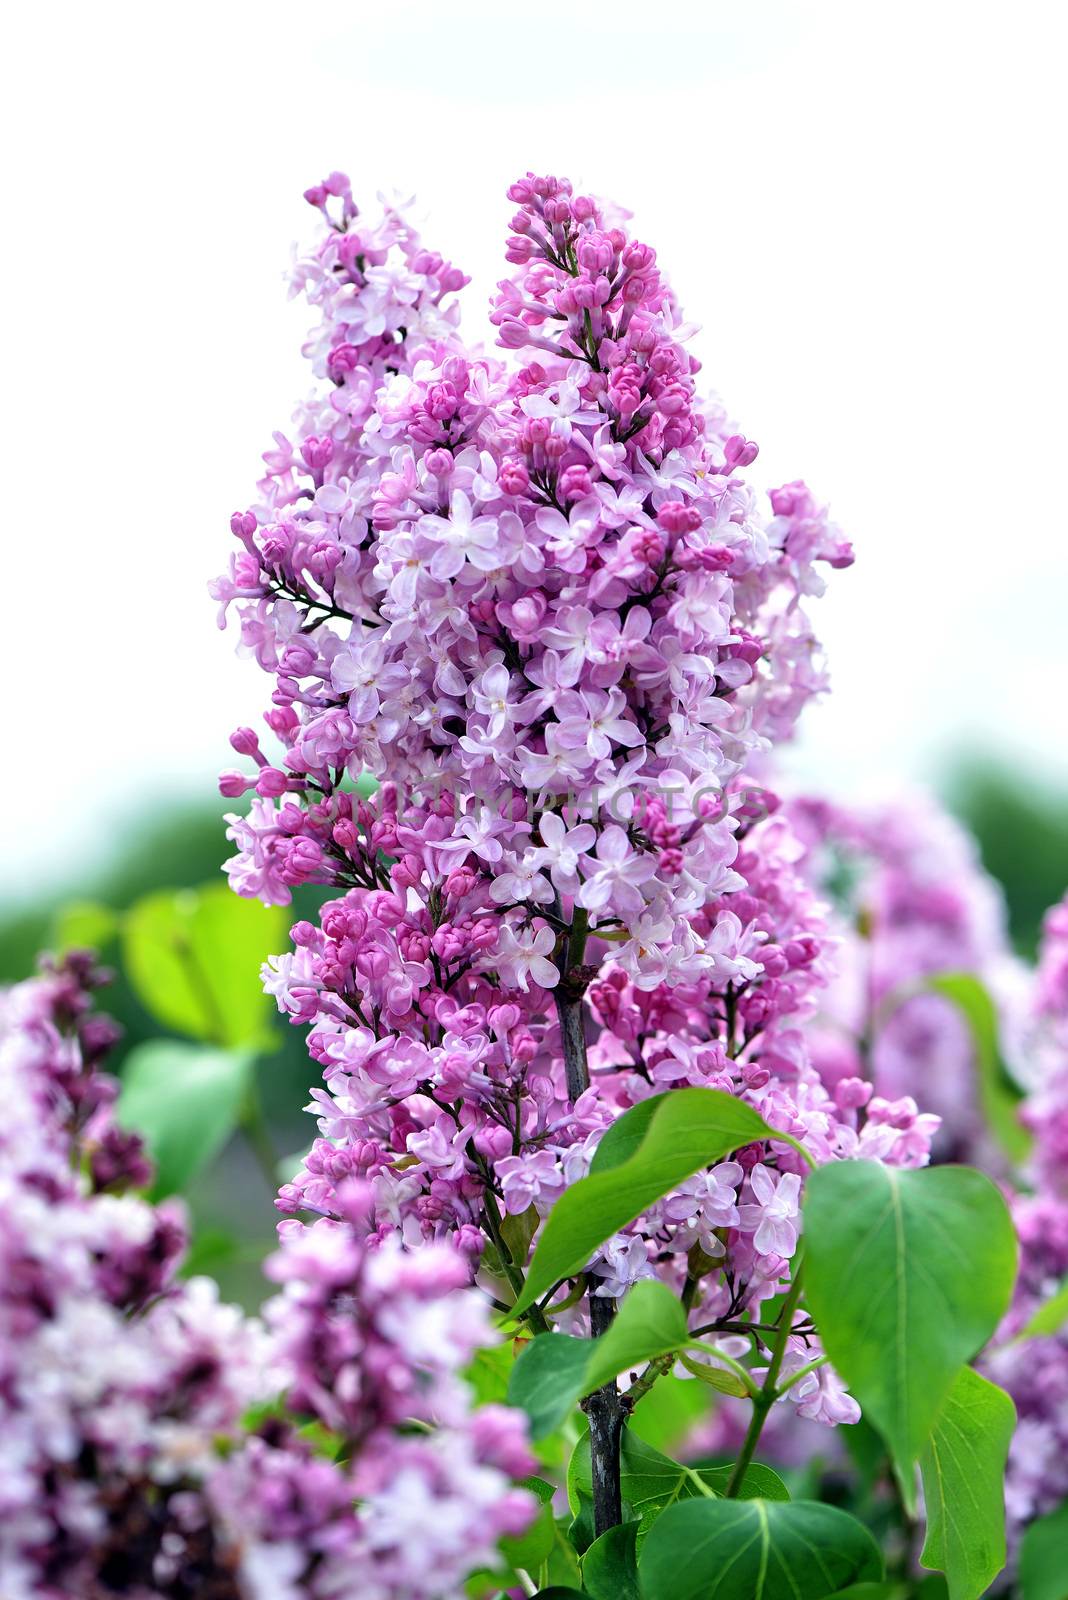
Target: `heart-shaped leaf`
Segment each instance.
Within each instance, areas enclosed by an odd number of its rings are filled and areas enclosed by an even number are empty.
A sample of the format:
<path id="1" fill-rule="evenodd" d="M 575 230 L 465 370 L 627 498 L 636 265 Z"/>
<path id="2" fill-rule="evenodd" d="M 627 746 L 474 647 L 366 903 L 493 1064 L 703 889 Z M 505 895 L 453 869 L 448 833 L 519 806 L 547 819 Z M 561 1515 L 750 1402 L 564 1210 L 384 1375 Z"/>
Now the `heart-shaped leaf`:
<path id="1" fill-rule="evenodd" d="M 690 1467 L 668 1457 L 626 1428 L 621 1441 L 621 1497 L 634 1515 L 646 1525 L 667 1506 L 709 1491 L 716 1496 L 724 1495 L 733 1471 L 733 1465 Z M 773 1470 L 759 1463 L 751 1463 L 742 1486 L 741 1498 L 760 1498 L 777 1501 L 789 1501 L 789 1494 L 784 1483 Z M 592 1495 L 589 1437 L 583 1437 L 575 1447 L 568 1469 L 568 1495 L 573 1506 L 577 1506 L 581 1497 Z"/>
<path id="2" fill-rule="evenodd" d="M 960 1369 L 988 1340 L 1009 1304 L 1016 1269 L 1016 1240 L 1007 1207 L 997 1187 L 981 1173 L 962 1166 L 896 1170 L 871 1161 L 840 1161 L 820 1168 L 808 1177 L 804 1201 L 806 1298 L 828 1355 L 890 1448 L 906 1491 L 912 1480 L 914 1464 Z"/>
<path id="3" fill-rule="evenodd" d="M 583 1377 L 582 1394 L 587 1394 L 629 1369 L 634 1368 L 656 1357 L 678 1349 L 689 1342 L 686 1314 L 677 1296 L 665 1285 L 653 1279 L 636 1283 L 622 1302 L 614 1319 L 604 1334 L 591 1342 L 589 1357 Z"/>
<path id="4" fill-rule="evenodd" d="M 552 1504 L 555 1488 L 553 1484 L 538 1478 L 528 1478 L 520 1485 L 536 1495 L 540 1503 L 539 1513 L 524 1533 L 516 1536 L 504 1536 L 500 1542 L 501 1551 L 511 1567 L 535 1571 L 546 1560 L 554 1545 L 556 1530 Z"/>
<path id="5" fill-rule="evenodd" d="M 655 1521 L 644 1542 L 639 1564 L 643 1600 L 824 1600 L 849 1584 L 883 1577 L 882 1559 L 873 1538 L 859 1522 L 835 1507 L 805 1500 L 786 1503 L 757 1500 L 698 1499 L 671 1506 Z"/>
<path id="6" fill-rule="evenodd" d="M 545 1437 L 561 1425 L 583 1391 L 582 1387 L 592 1341 L 564 1334 L 552 1333 L 537 1336 L 521 1352 L 515 1362 L 508 1380 L 507 1401 L 510 1406 L 525 1411 L 529 1420 L 531 1436 L 536 1440 Z"/>

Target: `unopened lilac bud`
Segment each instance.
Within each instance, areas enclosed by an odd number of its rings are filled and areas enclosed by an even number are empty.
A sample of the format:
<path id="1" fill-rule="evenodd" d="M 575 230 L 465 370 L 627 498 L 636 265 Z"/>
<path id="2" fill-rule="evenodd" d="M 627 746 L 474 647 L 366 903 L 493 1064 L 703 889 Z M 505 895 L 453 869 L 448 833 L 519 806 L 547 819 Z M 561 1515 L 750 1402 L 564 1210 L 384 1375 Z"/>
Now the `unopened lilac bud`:
<path id="1" fill-rule="evenodd" d="M 229 743 L 238 754 L 254 757 L 260 753 L 259 739 L 254 730 L 248 727 L 243 726 L 238 728 L 231 734 Z"/>
<path id="2" fill-rule="evenodd" d="M 289 775 L 277 768 L 267 766 L 262 769 L 256 781 L 256 792 L 263 797 L 277 798 L 286 793 L 292 785 L 292 781 Z"/>
<path id="3" fill-rule="evenodd" d="M 256 779 L 237 771 L 225 771 L 219 775 L 218 784 L 220 794 L 227 798 L 238 798 L 255 786 Z"/>
<path id="4" fill-rule="evenodd" d="M 249 538 L 256 532 L 257 522 L 255 515 L 249 511 L 233 513 L 230 521 L 231 531 L 238 537 L 245 539 Z"/>
<path id="5" fill-rule="evenodd" d="M 321 437 L 312 436 L 305 440 L 301 447 L 301 456 L 307 466 L 313 471 L 320 471 L 326 467 L 332 459 L 334 454 L 334 442 L 329 436 Z"/>
<path id="6" fill-rule="evenodd" d="M 859 1078 L 854 1077 L 841 1079 L 834 1087 L 833 1096 L 836 1105 L 843 1110 L 858 1109 L 867 1104 L 872 1094 L 872 1085 Z"/>
<path id="7" fill-rule="evenodd" d="M 437 477 L 447 477 L 451 475 L 455 465 L 453 455 L 449 450 L 440 448 L 429 451 L 425 458 L 425 464 L 428 472 Z"/>
<path id="8" fill-rule="evenodd" d="M 509 495 L 518 496 L 524 495 L 529 491 L 530 481 L 527 469 L 523 463 L 516 461 L 505 461 L 499 470 L 498 481 L 503 491 Z"/>

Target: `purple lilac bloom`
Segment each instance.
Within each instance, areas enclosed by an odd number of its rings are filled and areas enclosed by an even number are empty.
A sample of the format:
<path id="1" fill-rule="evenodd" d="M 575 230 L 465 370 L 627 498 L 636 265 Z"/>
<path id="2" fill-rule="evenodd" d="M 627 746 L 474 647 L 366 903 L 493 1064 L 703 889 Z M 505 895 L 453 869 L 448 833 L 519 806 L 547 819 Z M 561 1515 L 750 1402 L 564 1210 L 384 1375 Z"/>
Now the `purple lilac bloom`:
<path id="1" fill-rule="evenodd" d="M 361 1593 L 373 1600 L 458 1600 L 472 1566 L 498 1566 L 497 1539 L 527 1527 L 535 1502 L 512 1481 L 531 1470 L 522 1416 L 499 1406 L 474 1411 L 460 1371 L 492 1336 L 484 1298 L 466 1287 L 463 1262 L 445 1244 L 411 1256 L 395 1245 L 369 1255 L 346 1222 L 322 1222 L 273 1256 L 269 1269 L 284 1289 L 265 1309 L 272 1332 L 221 1302 L 210 1279 L 178 1280 L 185 1225 L 176 1202 L 153 1206 L 130 1190 L 152 1177 L 140 1143 L 111 1120 L 116 1083 L 99 1068 L 116 1030 L 90 1007 L 98 976 L 88 958 L 76 955 L 0 996 L 0 1085 L 5 1109 L 0 1148 L 0 1586 L 4 1600 L 119 1600 L 300 1600 L 339 1595 L 359 1571 Z M 338 1431 L 332 1459 L 317 1457 L 295 1426 L 310 1415 Z M 245 1414 L 270 1402 L 266 1421 L 247 1434 Z M 362 1198 L 354 1187 L 345 1203 L 358 1217 Z M 283 1394 L 295 1420 L 280 1415 Z"/>
<path id="2" fill-rule="evenodd" d="M 117 1085 L 99 1066 L 116 1030 L 91 1010 L 91 992 L 100 979 L 87 957 L 75 955 L 0 996 L 0 1089 L 5 1110 L 0 1139 L 0 1591 L 11 1600 L 118 1595 L 234 1595 L 231 1555 L 219 1545 L 202 1490 L 220 1438 L 232 1433 L 270 1371 L 259 1329 L 220 1301 L 208 1280 L 175 1281 L 186 1235 L 181 1208 L 172 1201 L 153 1207 L 129 1189 L 152 1175 L 138 1140 L 120 1131 L 110 1115 Z"/>
<path id="3" fill-rule="evenodd" d="M 1013 1198 L 1013 1212 L 1022 1250 L 1015 1298 L 987 1363 L 988 1374 L 1011 1392 L 1020 1420 L 1011 1445 L 1006 1481 L 1006 1499 L 1011 1533 L 1017 1538 L 1027 1523 L 1068 1499 L 1068 1325 L 1042 1337 L 1019 1338 L 1034 1313 L 1068 1281 L 1068 896 L 1047 913 L 1033 989 L 1030 1046 L 1039 1071 L 1038 1083 L 1024 1105 L 1024 1117 L 1035 1138 L 1026 1176 L 1031 1185 Z"/>
<path id="4" fill-rule="evenodd" d="M 762 495 L 742 476 L 758 453 L 717 403 L 699 400 L 690 337 L 653 250 L 565 180 L 528 175 L 512 186 L 508 264 L 489 311 L 507 359 L 472 351 L 459 335 L 454 293 L 466 280 L 420 241 L 400 211 L 366 220 L 339 174 L 311 193 L 325 225 L 293 279 L 321 319 L 306 346 L 317 386 L 269 453 L 257 500 L 231 519 L 238 550 L 213 592 L 274 685 L 264 720 L 278 747 L 268 758 L 254 730 L 238 729 L 232 744 L 256 769 L 224 776 L 224 793 L 255 791 L 249 815 L 229 818 L 237 853 L 226 868 L 238 892 L 285 904 L 298 883 L 329 885 L 334 895 L 265 968 L 265 986 L 308 1039 L 325 1081 L 311 1096 L 320 1136 L 279 1202 L 291 1234 L 345 1220 L 376 1249 L 450 1242 L 476 1281 L 500 1291 L 484 1257 L 491 1208 L 541 1217 L 588 1165 L 602 1132 L 628 1106 L 667 1087 L 704 1084 L 739 1094 L 824 1161 L 859 1154 L 908 1165 L 925 1162 L 937 1120 L 855 1083 L 835 1098 L 810 1062 L 802 1030 L 831 971 L 826 912 L 796 867 L 804 848 L 750 775 L 826 681 L 803 604 L 853 553 L 817 498 L 799 481 Z M 690 1183 L 604 1246 L 590 1264 L 597 1294 L 613 1298 L 650 1273 L 682 1287 L 695 1241 L 710 1259 L 693 1301 L 694 1319 L 740 1312 L 779 1292 L 797 1239 L 800 1160 L 784 1146 L 746 1150 L 712 1183 Z M 591 1081 L 577 1097 L 567 1079 L 557 1007 L 563 978 L 579 993 Z M 383 780 L 370 800 L 351 791 L 361 771 Z M 354 1184 L 363 1196 L 359 1221 L 345 1210 Z M 569 952 L 570 927 L 582 926 L 580 959 Z M 585 1312 L 574 1307 L 560 1321 L 582 1330 Z"/>

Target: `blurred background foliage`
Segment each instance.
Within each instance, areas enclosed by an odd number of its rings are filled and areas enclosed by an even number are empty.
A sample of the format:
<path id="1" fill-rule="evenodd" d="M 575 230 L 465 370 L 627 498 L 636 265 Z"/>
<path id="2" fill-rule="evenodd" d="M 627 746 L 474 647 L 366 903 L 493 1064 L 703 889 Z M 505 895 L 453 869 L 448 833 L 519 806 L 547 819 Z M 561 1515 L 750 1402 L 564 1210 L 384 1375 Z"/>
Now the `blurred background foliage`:
<path id="1" fill-rule="evenodd" d="M 193 1242 L 187 1271 L 208 1271 L 218 1278 L 225 1296 L 255 1307 L 267 1291 L 259 1265 L 274 1241 L 274 1194 L 314 1135 L 314 1125 L 303 1109 L 318 1075 L 304 1047 L 304 1030 L 292 1028 L 262 991 L 258 972 L 266 955 L 288 949 L 288 927 L 301 917 L 313 917 L 328 891 L 298 890 L 291 907 L 268 909 L 230 894 L 220 867 L 231 851 L 222 814 L 228 803 L 218 801 L 119 817 L 110 847 L 66 885 L 30 904 L 0 900 L 0 985 L 31 975 L 39 951 L 84 944 L 96 948 L 114 977 L 99 1003 L 124 1029 L 109 1066 L 122 1077 L 125 1116 L 148 1136 L 163 1179 L 157 1192 L 180 1192 L 190 1214 Z M 173 1090 L 178 1083 L 195 1086 L 176 1108 Z M 225 1009 L 213 1003 L 216 983 L 231 997 Z M 165 1146 L 157 1142 L 165 1123 L 172 1131 Z"/>
<path id="2" fill-rule="evenodd" d="M 1005 890 L 1011 937 L 1018 953 L 1029 960 L 1035 955 L 1045 911 L 1062 895 L 1068 883 L 1068 792 L 1028 778 L 1028 774 L 973 756 L 953 765 L 942 786 L 942 794 L 950 810 L 965 824 L 977 840 L 984 865 Z"/>
<path id="3" fill-rule="evenodd" d="M 318 1075 L 305 1050 L 303 1029 L 291 1027 L 260 989 L 259 968 L 265 956 L 288 948 L 288 927 L 300 917 L 312 917 L 329 891 L 299 890 L 290 908 L 264 908 L 229 894 L 220 867 L 231 849 L 224 835 L 223 801 L 120 817 L 109 849 L 50 896 L 29 904 L 0 900 L 0 984 L 15 981 L 33 972 L 37 951 L 78 944 L 95 946 L 116 976 L 101 1002 L 125 1030 L 112 1064 L 123 1077 L 123 1115 L 148 1134 L 161 1169 L 160 1192 L 182 1192 L 194 1234 L 189 1270 L 211 1271 L 226 1295 L 254 1307 L 265 1295 L 260 1263 L 273 1242 L 273 1195 L 315 1133 L 304 1110 Z M 1004 887 L 1012 938 L 1021 956 L 1034 956 L 1043 914 L 1068 886 L 1068 792 L 1021 782 L 1019 772 L 973 756 L 954 763 L 939 787 L 950 808 L 976 836 L 985 866 Z M 225 1008 L 217 1003 L 216 986 L 229 997 Z"/>

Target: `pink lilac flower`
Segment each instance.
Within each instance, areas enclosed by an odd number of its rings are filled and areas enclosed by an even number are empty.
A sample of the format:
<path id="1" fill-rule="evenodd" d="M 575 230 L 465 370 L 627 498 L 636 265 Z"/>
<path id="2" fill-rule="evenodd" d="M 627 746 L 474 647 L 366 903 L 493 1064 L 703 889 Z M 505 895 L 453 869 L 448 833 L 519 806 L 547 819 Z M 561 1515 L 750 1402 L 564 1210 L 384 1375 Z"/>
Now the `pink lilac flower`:
<path id="1" fill-rule="evenodd" d="M 776 1178 L 767 1167 L 758 1164 L 747 1174 L 753 1200 L 739 1207 L 739 1226 L 753 1232 L 753 1247 L 760 1254 L 790 1258 L 796 1247 L 799 1224 L 799 1205 L 801 1181 L 797 1174 L 787 1173 Z"/>
<path id="2" fill-rule="evenodd" d="M 794 1407 L 798 1417 L 811 1422 L 818 1422 L 834 1426 L 859 1422 L 861 1415 L 860 1407 L 844 1388 L 839 1377 L 829 1365 L 823 1364 L 808 1372 L 795 1383 L 790 1383 L 791 1378 L 817 1360 L 821 1353 L 818 1341 L 811 1334 L 803 1338 L 794 1335 L 789 1339 L 780 1370 L 780 1388 L 784 1390 L 776 1404 Z M 759 1382 L 767 1369 L 753 1368 L 754 1379 Z"/>

